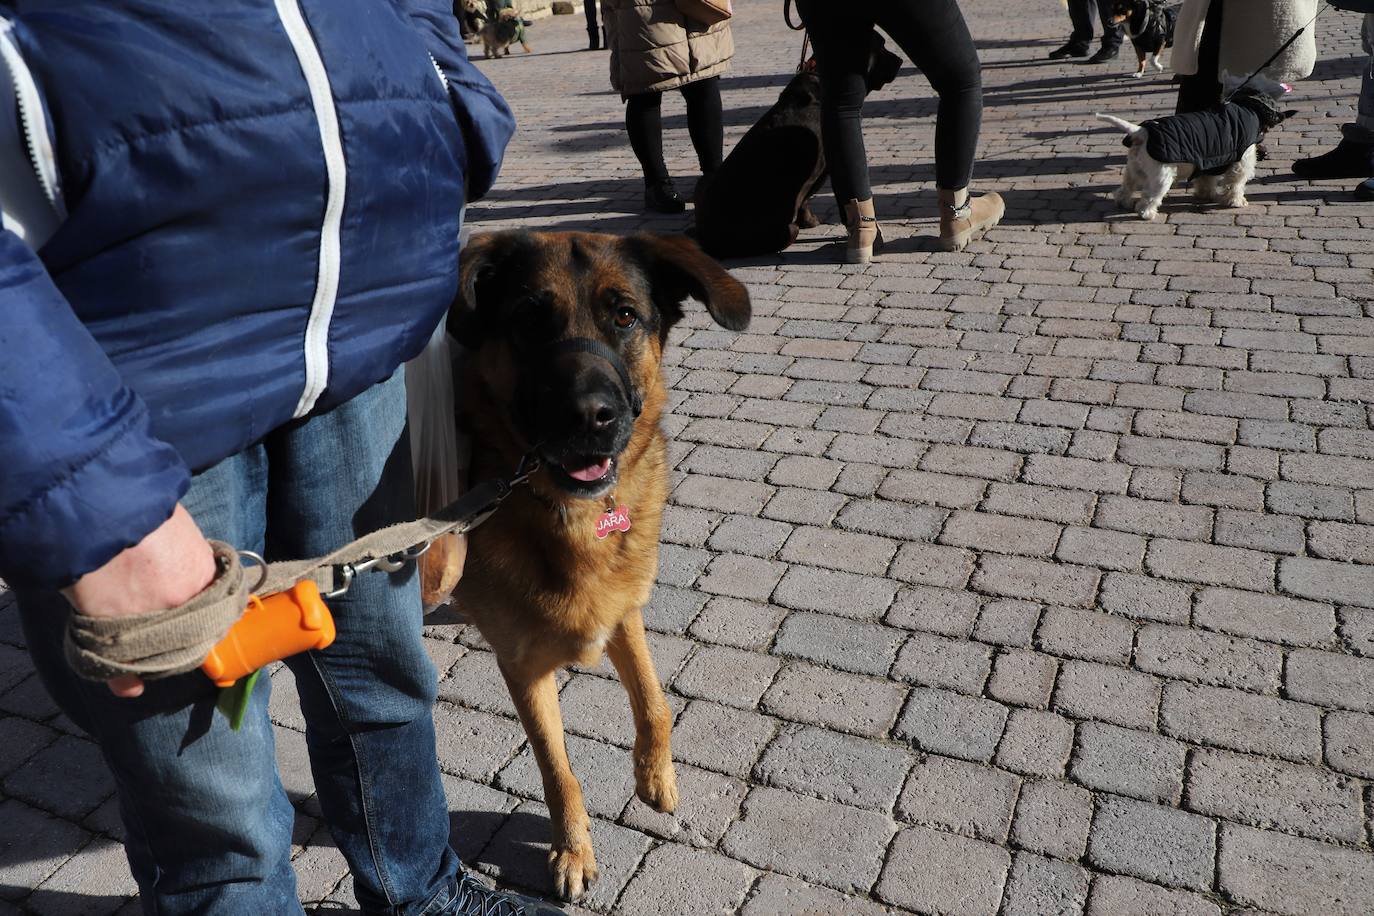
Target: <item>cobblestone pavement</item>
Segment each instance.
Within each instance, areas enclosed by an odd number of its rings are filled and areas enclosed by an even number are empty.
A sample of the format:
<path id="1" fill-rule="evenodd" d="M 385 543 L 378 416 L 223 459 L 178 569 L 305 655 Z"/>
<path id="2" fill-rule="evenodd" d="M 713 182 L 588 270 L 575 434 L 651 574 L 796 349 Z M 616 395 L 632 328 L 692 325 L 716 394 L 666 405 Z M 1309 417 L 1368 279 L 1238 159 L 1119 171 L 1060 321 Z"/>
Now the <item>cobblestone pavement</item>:
<path id="1" fill-rule="evenodd" d="M 1043 60 L 1067 30 L 1057 3 L 967 2 L 985 64 L 986 110 L 979 181 L 1008 195 L 1006 223 L 961 255 L 932 250 L 932 98 L 913 72 L 869 102 L 868 143 L 890 250 L 867 268 L 833 265 L 836 226 L 821 226 L 785 255 L 734 265 L 755 296 L 749 333 L 725 334 L 694 313 L 669 354 L 677 478 L 663 537 L 661 582 L 645 615 L 677 722 L 674 743 L 683 798 L 677 817 L 653 814 L 633 797 L 628 706 L 608 667 L 570 673 L 561 691 L 572 759 L 584 781 L 602 875 L 584 911 L 631 914 L 727 913 L 1284 914 L 1347 916 L 1374 912 L 1374 432 L 1374 206 L 1353 201 L 1350 182 L 1297 184 L 1283 172 L 1292 159 L 1331 147 L 1358 88 L 1357 15 L 1323 15 L 1318 70 L 1290 99 L 1301 114 L 1273 135 L 1244 211 L 1198 209 L 1178 190 L 1153 224 L 1116 212 L 1107 197 L 1124 160 L 1118 136 L 1090 118 L 1095 109 L 1146 117 L 1172 107 L 1167 76 L 1131 80 L 1127 62 L 1095 67 Z M 94 748 L 68 728 L 34 682 L 12 611 L 0 613 L 0 890 L 0 911 L 95 914 L 133 911 L 111 793 Z M 641 186 L 600 54 L 584 53 L 581 16 L 540 21 L 531 31 L 537 53 L 482 64 L 516 107 L 522 125 L 496 193 L 470 213 L 477 227 L 683 228 L 638 214 Z M 543 890 L 547 828 L 537 774 L 492 660 L 472 630 L 436 624 L 428 644 L 443 674 L 436 714 L 458 848 L 476 867 L 509 885 Z M 287 789 L 300 801 L 298 870 L 302 897 L 330 913 L 353 905 L 344 863 L 318 821 L 290 675 L 278 674 L 274 702 Z M 735 68 L 723 82 L 730 141 L 770 105 L 800 45 L 773 2 L 740 0 Z M 664 104 L 673 166 L 693 180 L 680 100 Z"/>

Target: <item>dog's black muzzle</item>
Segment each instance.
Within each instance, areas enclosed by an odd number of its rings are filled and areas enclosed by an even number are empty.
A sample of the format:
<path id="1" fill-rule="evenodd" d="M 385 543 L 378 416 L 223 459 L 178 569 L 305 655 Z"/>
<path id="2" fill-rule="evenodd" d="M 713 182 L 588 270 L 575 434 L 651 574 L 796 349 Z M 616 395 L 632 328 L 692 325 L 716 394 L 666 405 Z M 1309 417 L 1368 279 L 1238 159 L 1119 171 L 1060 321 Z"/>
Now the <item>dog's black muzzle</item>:
<path id="1" fill-rule="evenodd" d="M 608 492 L 617 480 L 617 458 L 629 443 L 636 418 L 642 413 L 643 401 L 620 354 L 603 342 L 583 337 L 561 339 L 541 352 L 536 372 L 544 381 L 532 399 L 526 401 L 527 415 L 531 420 L 530 439 L 541 443 L 539 449 L 550 477 L 565 492 L 590 499 Z"/>

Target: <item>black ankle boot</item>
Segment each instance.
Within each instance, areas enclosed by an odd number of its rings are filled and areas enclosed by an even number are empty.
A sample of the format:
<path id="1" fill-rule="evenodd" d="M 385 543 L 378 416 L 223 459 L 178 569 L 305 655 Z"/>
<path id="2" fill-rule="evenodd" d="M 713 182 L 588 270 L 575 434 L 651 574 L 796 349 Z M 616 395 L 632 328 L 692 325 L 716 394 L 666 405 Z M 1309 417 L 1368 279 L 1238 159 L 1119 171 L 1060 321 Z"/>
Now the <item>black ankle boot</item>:
<path id="1" fill-rule="evenodd" d="M 667 214 L 677 214 L 685 211 L 685 203 L 676 190 L 670 178 L 646 183 L 644 200 L 646 209 L 655 212 Z"/>
<path id="2" fill-rule="evenodd" d="M 1341 178 L 1361 178 L 1374 176 L 1374 144 L 1356 143 L 1343 138 L 1334 149 L 1324 154 L 1293 162 L 1292 171 L 1299 177 L 1310 180 Z"/>

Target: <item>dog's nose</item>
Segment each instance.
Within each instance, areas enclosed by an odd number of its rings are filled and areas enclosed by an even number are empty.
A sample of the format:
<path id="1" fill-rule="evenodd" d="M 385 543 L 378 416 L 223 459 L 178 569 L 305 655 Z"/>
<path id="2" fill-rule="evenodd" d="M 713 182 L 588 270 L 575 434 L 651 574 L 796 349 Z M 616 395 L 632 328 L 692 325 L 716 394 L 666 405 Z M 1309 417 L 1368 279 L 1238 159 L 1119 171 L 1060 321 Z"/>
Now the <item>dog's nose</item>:
<path id="1" fill-rule="evenodd" d="M 607 395 L 600 393 L 589 393 L 578 398 L 575 403 L 575 410 L 585 430 L 593 432 L 601 432 L 611 426 L 618 418 L 618 411 L 615 405 Z"/>

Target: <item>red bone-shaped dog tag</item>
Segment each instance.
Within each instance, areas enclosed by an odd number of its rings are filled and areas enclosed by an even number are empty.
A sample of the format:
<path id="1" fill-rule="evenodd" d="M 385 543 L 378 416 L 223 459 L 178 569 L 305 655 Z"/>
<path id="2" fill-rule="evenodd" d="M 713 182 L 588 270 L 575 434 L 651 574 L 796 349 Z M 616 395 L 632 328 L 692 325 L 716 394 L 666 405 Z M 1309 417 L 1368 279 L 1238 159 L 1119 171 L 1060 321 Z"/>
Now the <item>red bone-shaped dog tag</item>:
<path id="1" fill-rule="evenodd" d="M 627 532 L 631 526 L 628 509 L 622 505 L 614 508 L 608 508 L 604 514 L 599 517 L 596 528 L 596 537 L 603 540 L 613 531 Z"/>

